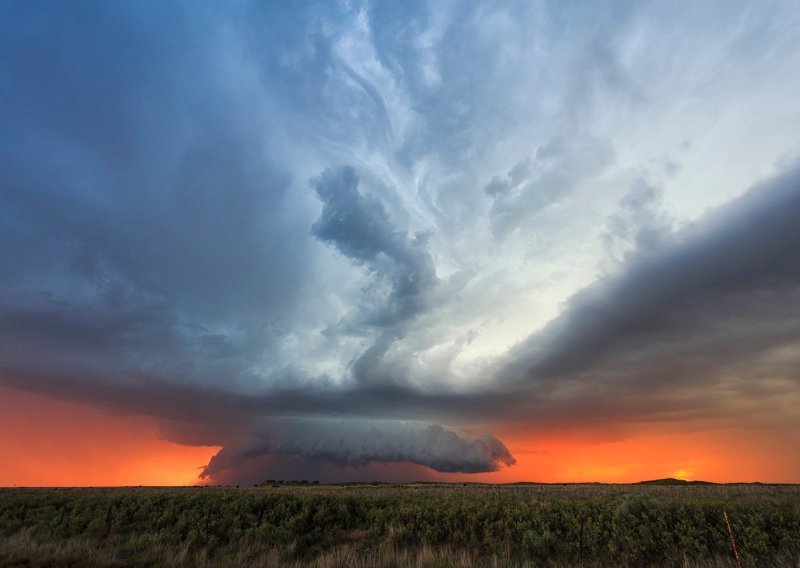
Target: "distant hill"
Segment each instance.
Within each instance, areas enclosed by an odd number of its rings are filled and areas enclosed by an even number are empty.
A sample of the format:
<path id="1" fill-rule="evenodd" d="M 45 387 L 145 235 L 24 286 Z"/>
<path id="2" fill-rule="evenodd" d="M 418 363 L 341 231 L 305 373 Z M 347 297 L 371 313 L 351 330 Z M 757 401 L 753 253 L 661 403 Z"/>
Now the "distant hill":
<path id="1" fill-rule="evenodd" d="M 636 484 L 643 485 L 716 485 L 716 483 L 705 481 L 698 480 L 696 481 L 689 481 L 680 479 L 672 478 L 666 478 L 662 479 L 651 480 L 641 481 Z"/>

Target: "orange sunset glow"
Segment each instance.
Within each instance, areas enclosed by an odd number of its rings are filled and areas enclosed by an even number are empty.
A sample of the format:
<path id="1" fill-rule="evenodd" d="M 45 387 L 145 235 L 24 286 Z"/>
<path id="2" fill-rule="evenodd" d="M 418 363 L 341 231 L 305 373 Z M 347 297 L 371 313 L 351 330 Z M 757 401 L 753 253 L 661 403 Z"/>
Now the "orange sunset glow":
<path id="1" fill-rule="evenodd" d="M 5 467 L 0 471 L 0 486 L 43 486 L 190 485 L 199 483 L 198 472 L 220 448 L 212 446 L 189 446 L 164 440 L 155 420 L 145 417 L 110 413 L 84 404 L 63 401 L 14 389 L 0 388 L 0 396 L 9 410 L 0 417 L 0 451 L 7 458 Z M 796 453 L 781 455 L 774 450 L 782 444 L 800 443 L 800 440 L 772 440 L 731 431 L 669 434 L 652 431 L 619 439 L 599 440 L 576 433 L 572 438 L 562 435 L 526 437 L 505 436 L 509 449 L 516 458 L 516 464 L 493 473 L 474 475 L 444 475 L 441 479 L 453 481 L 574 483 L 587 482 L 624 483 L 671 477 L 687 480 L 789 482 L 799 482 L 800 458 Z"/>
<path id="2" fill-rule="evenodd" d="M 760 481 L 767 482 L 800 482 L 800 458 L 794 453 L 781 454 L 777 449 L 793 443 L 800 443 L 800 439 L 777 441 L 764 436 L 747 437 L 736 431 L 716 431 L 691 433 L 665 433 L 649 432 L 609 441 L 588 440 L 579 435 L 572 439 L 561 436 L 551 438 L 541 437 L 530 450 L 530 441 L 508 438 L 508 444 L 517 461 L 515 466 L 481 477 L 487 481 L 505 483 L 528 480 L 552 483 L 598 482 L 611 483 L 625 483 L 672 477 L 687 480 L 704 480 L 722 483 Z"/>
<path id="3" fill-rule="evenodd" d="M 0 387 L 0 396 L 5 410 L 0 416 L 0 451 L 4 457 L 3 466 L 0 470 L 0 486 L 107 486 L 130 485 L 189 485 L 196 482 L 199 470 L 219 448 L 195 447 L 172 443 L 161 439 L 156 421 L 146 417 L 113 414 L 88 406 Z"/>

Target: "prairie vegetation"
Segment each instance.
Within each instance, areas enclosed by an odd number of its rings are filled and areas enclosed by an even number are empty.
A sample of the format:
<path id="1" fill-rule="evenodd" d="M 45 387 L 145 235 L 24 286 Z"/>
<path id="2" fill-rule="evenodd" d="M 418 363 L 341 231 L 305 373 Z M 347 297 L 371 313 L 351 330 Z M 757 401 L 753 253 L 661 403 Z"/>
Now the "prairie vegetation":
<path id="1" fill-rule="evenodd" d="M 527 485 L 502 486 L 446 484 L 373 485 L 268 484 L 262 487 L 65 489 L 0 489 L 0 565 L 10 566 L 426 566 L 736 566 L 723 513 L 729 517 L 743 566 L 800 566 L 800 486 Z"/>

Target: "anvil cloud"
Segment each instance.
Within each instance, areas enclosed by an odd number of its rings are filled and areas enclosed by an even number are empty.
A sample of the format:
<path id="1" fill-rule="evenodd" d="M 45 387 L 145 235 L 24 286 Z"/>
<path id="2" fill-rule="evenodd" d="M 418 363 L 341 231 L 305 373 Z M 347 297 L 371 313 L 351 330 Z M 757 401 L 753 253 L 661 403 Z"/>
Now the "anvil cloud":
<path id="1" fill-rule="evenodd" d="M 661 431 L 746 433 L 776 441 L 778 454 L 800 441 L 800 80 L 800 9 L 796 2 L 749 3 L 437 2 L 134 2 L 9 2 L 0 10 L 0 386 L 155 419 L 167 441 L 221 447 L 200 472 L 208 483 L 286 476 L 343 479 L 423 477 L 496 472 L 517 461 L 504 436 L 536 441 L 557 432 L 584 432 L 605 440 L 660 425 Z"/>

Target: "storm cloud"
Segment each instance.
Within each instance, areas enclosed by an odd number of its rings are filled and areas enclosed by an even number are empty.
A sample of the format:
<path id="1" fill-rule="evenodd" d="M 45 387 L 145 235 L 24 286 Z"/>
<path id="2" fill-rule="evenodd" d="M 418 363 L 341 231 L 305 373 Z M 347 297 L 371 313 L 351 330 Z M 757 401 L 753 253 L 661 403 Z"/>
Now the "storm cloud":
<path id="1" fill-rule="evenodd" d="M 632 252 L 618 274 L 611 275 L 573 295 L 559 318 L 516 349 L 531 358 L 529 376 L 556 379 L 586 370 L 602 368 L 604 362 L 630 370 L 635 376 L 653 364 L 645 359 L 652 346 L 658 346 L 657 355 L 686 370 L 693 365 L 732 363 L 754 356 L 766 348 L 793 345 L 798 339 L 796 300 L 800 279 L 800 259 L 796 253 L 800 244 L 800 168 L 795 168 L 758 186 L 671 237 L 667 246 L 652 248 L 644 242 Z M 698 360 L 677 355 L 670 350 L 695 350 L 705 356 Z M 632 360 L 640 361 L 643 368 L 635 369 Z"/>
<path id="2" fill-rule="evenodd" d="M 276 477 L 351 479 L 441 478 L 452 473 L 486 473 L 513 466 L 516 458 L 501 439 L 511 432 L 535 446 L 539 433 L 581 428 L 595 433 L 650 423 L 769 432 L 800 432 L 796 406 L 800 401 L 800 179 L 796 133 L 800 127 L 800 29 L 797 3 L 777 2 L 767 11 L 727 2 L 673 6 L 513 1 L 479 4 L 356 2 L 340 4 L 209 3 L 5 2 L 0 7 L 0 124 L 0 384 L 155 419 L 168 441 L 222 447 L 201 472 L 206 483 Z"/>
<path id="3" fill-rule="evenodd" d="M 312 234 L 322 241 L 330 244 L 358 265 L 363 266 L 375 277 L 388 280 L 388 290 L 385 297 L 376 300 L 379 305 L 363 316 L 363 324 L 381 327 L 393 326 L 415 316 L 427 307 L 429 293 L 437 284 L 436 269 L 430 253 L 426 250 L 424 237 L 420 235 L 410 238 L 407 233 L 394 226 L 381 202 L 374 197 L 362 196 L 358 190 L 359 181 L 357 173 L 351 165 L 327 170 L 313 180 L 312 184 L 317 194 L 325 202 L 320 217 L 312 226 Z"/>
<path id="4" fill-rule="evenodd" d="M 800 338 L 798 303 L 800 288 L 800 264 L 796 253 L 800 243 L 800 167 L 753 187 L 747 193 L 680 230 L 663 235 L 656 247 L 648 237 L 627 255 L 627 259 L 614 274 L 607 275 L 572 296 L 559 316 L 511 350 L 497 376 L 541 398 L 539 403 L 556 411 L 561 419 L 575 422 L 628 414 L 655 420 L 671 414 L 694 418 L 735 413 L 740 419 L 754 408 L 761 413 L 779 397 L 797 402 L 800 392 L 797 369 Z M 773 406 L 775 413 L 787 411 Z"/>
<path id="5" fill-rule="evenodd" d="M 387 463 L 406 462 L 425 466 L 439 472 L 456 472 L 477 473 L 495 471 L 501 467 L 513 465 L 515 460 L 503 443 L 488 434 L 475 436 L 444 429 L 438 425 L 408 422 L 363 420 L 353 421 L 316 419 L 312 420 L 272 420 L 262 426 L 263 435 L 236 446 L 227 446 L 211 459 L 200 477 L 212 477 L 227 469 L 241 467 L 245 462 L 261 456 L 277 454 L 305 459 L 321 459 L 344 467 L 357 468 L 376 462 Z"/>

